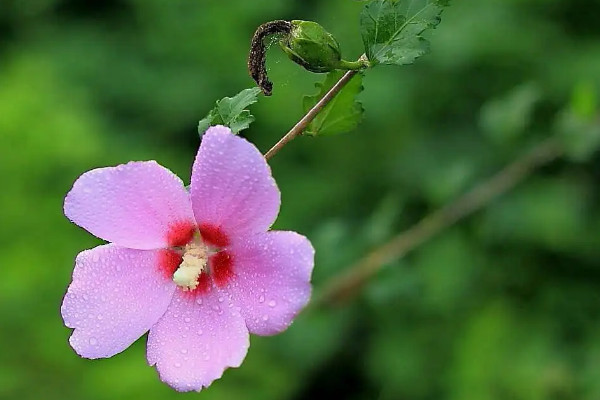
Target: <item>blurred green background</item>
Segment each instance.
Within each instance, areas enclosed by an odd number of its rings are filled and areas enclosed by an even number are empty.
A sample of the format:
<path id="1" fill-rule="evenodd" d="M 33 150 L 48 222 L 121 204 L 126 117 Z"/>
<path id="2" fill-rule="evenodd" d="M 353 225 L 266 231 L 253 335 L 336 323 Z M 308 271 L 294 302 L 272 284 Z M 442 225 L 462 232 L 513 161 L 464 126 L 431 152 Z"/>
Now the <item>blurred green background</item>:
<path id="1" fill-rule="evenodd" d="M 491 399 L 600 399 L 600 157 L 593 154 L 592 142 L 582 144 L 588 156 L 579 161 L 560 160 L 541 170 L 510 193 L 381 272 L 357 297 L 336 307 L 313 309 L 302 315 L 286 333 L 272 338 L 253 337 L 246 362 L 201 393 L 178 394 L 161 382 L 145 360 L 145 338 L 112 359 L 92 361 L 78 358 L 68 345 L 69 330 L 63 326 L 59 311 L 77 253 L 100 242 L 70 223 L 62 214 L 62 199 L 75 179 L 86 170 L 133 160 L 155 159 L 187 180 L 198 143 L 196 125 L 218 99 L 253 85 L 244 67 L 250 38 L 257 25 L 273 19 L 306 19 L 318 21 L 338 37 L 348 60 L 363 53 L 357 24 L 362 2 L 345 0 L 1 0 L 0 5 L 0 365 L 0 399 L 303 399 L 307 398 L 484 400 Z M 489 176 L 543 138 L 556 133 L 563 110 L 591 107 L 600 87 L 600 2 L 591 0 L 455 0 L 432 37 L 432 54 L 405 68 L 381 67 L 368 73 L 362 98 L 368 114 L 358 130 L 346 135 L 297 139 L 270 162 L 282 192 L 283 204 L 276 228 L 296 230 L 309 236 L 317 250 L 314 283 L 316 289 L 379 244 Z M 268 61 L 275 94 L 253 107 L 258 121 L 244 134 L 264 152 L 301 117 L 301 95 L 311 93 L 318 77 L 289 62 L 273 47 Z"/>

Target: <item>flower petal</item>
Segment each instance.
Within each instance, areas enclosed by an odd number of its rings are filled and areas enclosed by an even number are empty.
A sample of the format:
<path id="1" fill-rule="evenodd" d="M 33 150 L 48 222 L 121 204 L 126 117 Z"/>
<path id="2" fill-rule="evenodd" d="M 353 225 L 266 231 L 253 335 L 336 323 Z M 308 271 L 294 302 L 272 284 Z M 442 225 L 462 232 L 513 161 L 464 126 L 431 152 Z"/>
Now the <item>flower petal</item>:
<path id="1" fill-rule="evenodd" d="M 110 357 L 124 350 L 153 326 L 165 312 L 171 300 L 176 285 L 160 271 L 159 265 L 161 256 L 160 251 L 146 251 L 126 249 L 110 244 L 81 252 L 77 257 L 72 282 L 63 301 L 61 312 L 66 326 L 75 329 L 69 340 L 72 347 L 80 355 L 89 359 Z"/>
<path id="2" fill-rule="evenodd" d="M 247 240 L 232 244 L 229 250 L 232 255 L 234 277 L 225 289 L 232 294 L 233 302 L 240 307 L 250 333 L 261 335 L 270 335 L 278 333 L 286 329 L 300 310 L 307 304 L 311 293 L 310 281 L 314 263 L 314 250 L 308 239 L 294 232 L 272 231 L 262 234 L 256 235 Z"/>
<path id="3" fill-rule="evenodd" d="M 236 308 L 232 306 L 227 296 L 213 288 L 207 293 L 196 297 L 192 294 L 177 290 L 166 313 L 150 331 L 148 338 L 147 357 L 150 365 L 155 365 L 162 380 L 179 391 L 199 390 L 210 385 L 213 381 L 221 377 L 227 367 L 239 367 L 245 357 L 249 344 L 249 335 L 243 319 Z"/>
<path id="4" fill-rule="evenodd" d="M 64 208 L 65 214 L 69 219 L 98 237 L 124 247 L 140 249 L 152 249 L 163 248 L 169 245 L 169 235 L 173 234 L 172 230 L 195 223 L 188 194 L 181 180 L 170 171 L 152 160 L 148 162 L 132 162 L 114 167 L 96 169 L 83 174 L 75 183 L 65 200 Z"/>
<path id="5" fill-rule="evenodd" d="M 227 127 L 219 126 L 209 129 L 204 136 L 193 167 L 191 183 L 191 195 L 194 214 L 199 225 L 207 224 L 221 228 L 230 238 L 252 232 L 264 232 L 273 224 L 279 211 L 280 201 L 280 193 L 272 176 L 270 168 L 262 155 L 254 145 L 242 138 L 234 135 Z"/>

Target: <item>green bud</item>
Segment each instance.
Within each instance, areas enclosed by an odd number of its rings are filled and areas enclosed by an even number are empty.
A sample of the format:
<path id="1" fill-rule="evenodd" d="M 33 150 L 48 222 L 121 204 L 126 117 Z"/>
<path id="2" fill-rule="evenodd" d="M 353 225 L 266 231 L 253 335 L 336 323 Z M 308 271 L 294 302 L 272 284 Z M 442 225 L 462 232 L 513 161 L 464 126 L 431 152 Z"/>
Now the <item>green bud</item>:
<path id="1" fill-rule="evenodd" d="M 319 73 L 329 72 L 340 68 L 341 62 L 341 53 L 340 46 L 336 39 L 320 25 L 314 22 L 295 20 L 290 22 L 292 26 L 290 34 L 285 36 L 280 43 L 282 48 L 286 53 L 290 59 L 303 67 L 309 71 Z"/>
<path id="2" fill-rule="evenodd" d="M 273 83 L 267 78 L 266 58 L 268 46 L 264 44 L 268 37 L 275 35 L 281 37 L 280 45 L 289 58 L 309 71 L 319 73 L 325 73 L 337 70 L 351 70 L 360 71 L 372 66 L 364 54 L 358 61 L 346 61 L 341 58 L 340 46 L 336 39 L 320 25 L 314 22 L 297 20 L 291 21 L 278 20 L 265 23 L 258 27 L 252 39 L 251 48 L 248 60 L 248 69 L 251 76 L 266 96 L 272 95 Z"/>

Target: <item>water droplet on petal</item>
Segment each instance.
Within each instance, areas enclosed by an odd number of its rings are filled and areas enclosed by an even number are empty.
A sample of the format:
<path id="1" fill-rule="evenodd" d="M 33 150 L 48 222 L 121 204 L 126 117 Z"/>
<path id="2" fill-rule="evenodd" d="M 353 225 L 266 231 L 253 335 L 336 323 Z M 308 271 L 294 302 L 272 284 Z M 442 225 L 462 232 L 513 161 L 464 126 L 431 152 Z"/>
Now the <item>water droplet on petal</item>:
<path id="1" fill-rule="evenodd" d="M 188 353 L 187 349 L 182 349 L 181 352 L 183 354 L 187 354 Z"/>
<path id="2" fill-rule="evenodd" d="M 201 298 L 198 298 L 196 301 L 196 302 L 198 305 L 202 305 L 203 302 Z"/>
<path id="3" fill-rule="evenodd" d="M 268 321 L 269 317 L 268 315 L 263 315 L 262 319 L 264 320 L 262 321 Z"/>
<path id="4" fill-rule="evenodd" d="M 273 308 L 274 307 L 276 306 L 276 302 L 275 300 L 271 300 L 268 304 L 269 306 Z"/>
<path id="5" fill-rule="evenodd" d="M 183 320 L 187 323 L 188 323 L 192 320 L 188 317 L 187 317 Z"/>
<path id="6" fill-rule="evenodd" d="M 262 294 L 259 298 L 259 303 L 264 303 L 265 299 L 265 296 L 263 295 Z"/>

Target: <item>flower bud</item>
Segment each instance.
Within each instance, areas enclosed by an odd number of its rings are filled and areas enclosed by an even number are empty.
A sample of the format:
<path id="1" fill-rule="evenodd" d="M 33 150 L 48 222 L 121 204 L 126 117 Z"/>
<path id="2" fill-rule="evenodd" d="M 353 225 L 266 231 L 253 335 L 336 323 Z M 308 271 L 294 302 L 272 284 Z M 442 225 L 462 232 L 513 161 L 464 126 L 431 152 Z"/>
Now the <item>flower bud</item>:
<path id="1" fill-rule="evenodd" d="M 319 73 L 325 73 L 340 68 L 341 58 L 340 46 L 336 39 L 320 25 L 314 22 L 295 20 L 290 22 L 292 26 L 291 32 L 282 39 L 280 43 L 282 48 L 286 53 L 290 59 L 303 67 L 309 71 Z"/>

